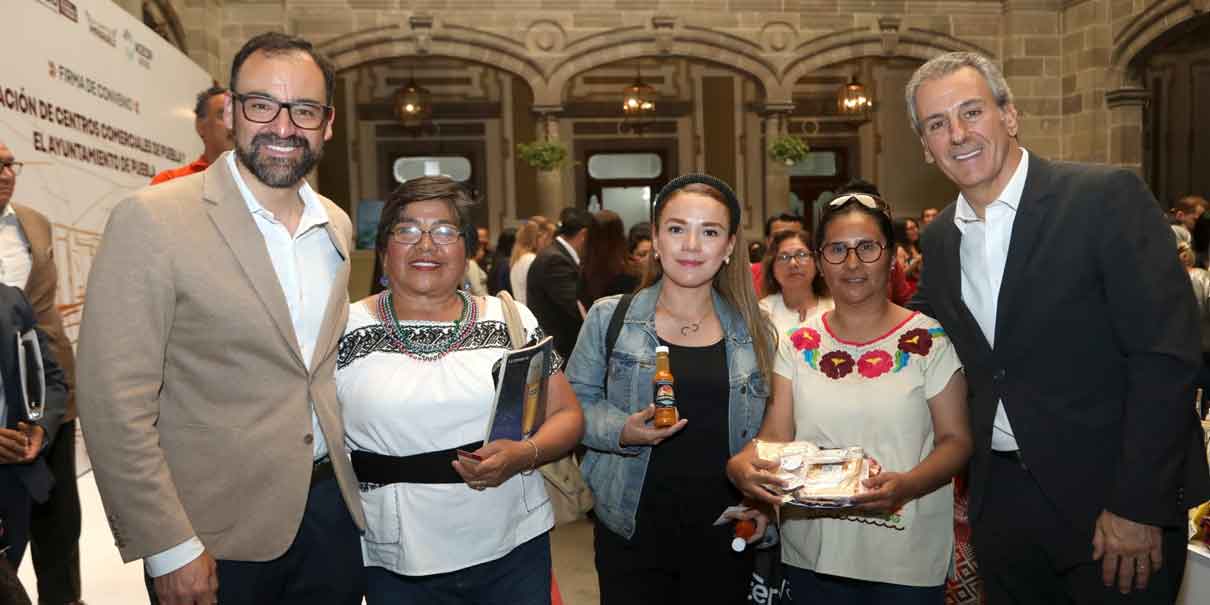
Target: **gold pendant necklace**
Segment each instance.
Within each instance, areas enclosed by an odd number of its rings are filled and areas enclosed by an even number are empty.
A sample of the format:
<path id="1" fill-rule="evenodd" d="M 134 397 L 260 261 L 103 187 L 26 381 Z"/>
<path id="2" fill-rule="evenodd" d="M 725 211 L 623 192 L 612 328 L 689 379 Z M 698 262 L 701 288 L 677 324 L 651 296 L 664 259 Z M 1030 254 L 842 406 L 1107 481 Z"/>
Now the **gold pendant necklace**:
<path id="1" fill-rule="evenodd" d="M 711 303 L 711 307 L 707 309 L 697 321 L 687 321 L 676 315 L 663 303 L 662 299 L 657 299 L 657 306 L 663 308 L 670 318 L 684 324 L 680 329 L 682 336 L 687 336 L 691 333 L 695 333 L 700 330 L 700 326 L 713 309 Z"/>

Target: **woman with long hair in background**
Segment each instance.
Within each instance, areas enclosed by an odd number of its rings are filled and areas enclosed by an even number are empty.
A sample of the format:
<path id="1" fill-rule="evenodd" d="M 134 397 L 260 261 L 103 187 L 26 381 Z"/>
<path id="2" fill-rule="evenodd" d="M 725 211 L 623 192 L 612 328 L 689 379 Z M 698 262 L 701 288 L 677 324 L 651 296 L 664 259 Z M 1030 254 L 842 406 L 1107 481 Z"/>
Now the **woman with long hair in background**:
<path id="1" fill-rule="evenodd" d="M 499 291 L 504 290 L 512 294 L 512 290 L 510 278 L 510 267 L 512 250 L 515 244 L 517 229 L 511 227 L 503 229 L 497 240 L 487 284 L 489 294 L 495 296 Z"/>
<path id="2" fill-rule="evenodd" d="M 525 305 L 526 299 L 527 274 L 536 254 L 553 240 L 553 226 L 546 217 L 536 216 L 527 220 L 518 230 L 510 258 L 509 282 L 512 287 L 512 294 L 517 301 Z"/>
<path id="3" fill-rule="evenodd" d="M 626 260 L 627 240 L 621 217 L 615 212 L 608 210 L 602 210 L 594 214 L 595 224 L 590 228 L 589 239 L 591 245 L 583 266 L 582 272 L 584 288 L 581 293 L 580 301 L 587 309 L 596 300 L 605 296 L 633 291 L 638 284 L 638 279 L 626 272 Z"/>

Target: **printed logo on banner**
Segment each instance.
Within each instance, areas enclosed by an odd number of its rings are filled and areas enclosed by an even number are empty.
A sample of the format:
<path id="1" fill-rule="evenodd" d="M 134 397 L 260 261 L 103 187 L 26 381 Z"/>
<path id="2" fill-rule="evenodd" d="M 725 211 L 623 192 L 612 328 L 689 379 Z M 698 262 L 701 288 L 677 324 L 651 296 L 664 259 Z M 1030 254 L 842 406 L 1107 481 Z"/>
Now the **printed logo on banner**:
<path id="1" fill-rule="evenodd" d="M 151 50 L 145 45 L 135 40 L 129 29 L 123 29 L 123 37 L 126 53 L 128 60 L 134 61 L 137 58 L 139 64 L 146 69 L 150 69 L 154 56 Z"/>
<path id="2" fill-rule="evenodd" d="M 111 46 L 116 48 L 117 44 L 117 31 L 116 27 L 108 27 L 93 18 L 90 12 L 84 11 L 87 18 L 90 32 L 97 37 Z"/>
<path id="3" fill-rule="evenodd" d="M 38 3 L 42 5 L 55 12 L 59 12 L 60 8 L 60 4 L 59 0 L 34 0 Z"/>
<path id="4" fill-rule="evenodd" d="M 74 22 L 78 22 L 78 11 L 76 5 L 70 0 L 59 0 L 59 13 Z"/>

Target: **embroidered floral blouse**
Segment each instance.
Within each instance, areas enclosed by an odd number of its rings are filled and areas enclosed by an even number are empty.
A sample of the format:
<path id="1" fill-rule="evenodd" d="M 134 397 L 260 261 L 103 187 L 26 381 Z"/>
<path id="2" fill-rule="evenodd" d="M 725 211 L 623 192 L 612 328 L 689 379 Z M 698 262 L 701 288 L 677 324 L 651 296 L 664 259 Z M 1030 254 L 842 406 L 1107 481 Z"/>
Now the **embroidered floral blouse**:
<path id="1" fill-rule="evenodd" d="M 916 313 L 881 337 L 863 344 L 839 339 L 828 328 L 829 313 L 814 316 L 781 338 L 774 373 L 793 381 L 795 439 L 811 441 L 826 447 L 861 446 L 888 471 L 907 472 L 932 452 L 934 435 L 927 399 L 938 394 L 962 365 L 937 321 Z M 787 509 L 783 511 L 783 562 L 825 574 L 912 586 L 936 586 L 944 583 L 950 563 L 953 544 L 953 488 L 948 485 L 908 504 L 886 525 L 839 518 L 804 518 Z"/>

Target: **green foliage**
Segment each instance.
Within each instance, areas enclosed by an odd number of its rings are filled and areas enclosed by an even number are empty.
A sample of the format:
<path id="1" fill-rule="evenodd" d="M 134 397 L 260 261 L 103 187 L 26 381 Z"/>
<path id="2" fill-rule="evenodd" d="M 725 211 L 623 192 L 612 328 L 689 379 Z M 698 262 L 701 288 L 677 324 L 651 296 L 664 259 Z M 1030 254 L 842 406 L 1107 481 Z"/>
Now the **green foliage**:
<path id="1" fill-rule="evenodd" d="M 567 159 L 567 149 L 560 143 L 548 141 L 536 141 L 532 143 L 521 143 L 517 145 L 520 158 L 532 167 L 542 170 L 554 170 L 560 167 Z"/>
<path id="2" fill-rule="evenodd" d="M 788 165 L 792 165 L 804 160 L 807 156 L 809 151 L 809 147 L 805 141 L 798 137 L 787 135 L 782 135 L 772 140 L 768 147 L 768 152 L 770 156 L 777 161 L 782 162 Z"/>

